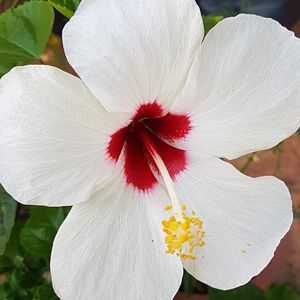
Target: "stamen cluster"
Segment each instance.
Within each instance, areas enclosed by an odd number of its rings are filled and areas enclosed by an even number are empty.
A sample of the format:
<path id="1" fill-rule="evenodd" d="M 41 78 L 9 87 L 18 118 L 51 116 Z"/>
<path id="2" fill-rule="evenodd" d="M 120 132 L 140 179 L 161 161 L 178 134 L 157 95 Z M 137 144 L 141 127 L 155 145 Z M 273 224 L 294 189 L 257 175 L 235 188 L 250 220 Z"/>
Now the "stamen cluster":
<path id="1" fill-rule="evenodd" d="M 169 254 L 174 254 L 184 260 L 190 259 L 195 260 L 196 258 L 193 254 L 195 247 L 203 247 L 205 244 L 204 240 L 205 234 L 203 230 L 203 222 L 199 218 L 195 216 L 195 212 L 193 210 L 190 217 L 186 212 L 186 207 L 184 204 L 181 208 L 182 212 L 180 216 L 173 215 L 167 220 L 162 220 L 163 230 L 166 234 L 165 241 L 168 249 L 166 253 Z M 165 209 L 166 211 L 170 211 L 173 207 L 168 205 Z"/>

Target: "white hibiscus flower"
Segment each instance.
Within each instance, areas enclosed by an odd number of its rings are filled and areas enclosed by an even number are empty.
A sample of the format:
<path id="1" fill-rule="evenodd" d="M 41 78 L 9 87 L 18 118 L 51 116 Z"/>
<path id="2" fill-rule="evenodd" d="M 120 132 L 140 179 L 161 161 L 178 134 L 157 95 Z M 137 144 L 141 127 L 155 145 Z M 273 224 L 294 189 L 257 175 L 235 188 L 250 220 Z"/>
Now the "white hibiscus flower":
<path id="1" fill-rule="evenodd" d="M 64 29 L 63 40 L 67 58 L 79 75 L 81 80 L 50 66 L 35 66 L 17 67 L 0 80 L 0 180 L 7 191 L 21 203 L 52 206 L 74 205 L 67 218 L 57 233 L 52 251 L 51 268 L 53 283 L 57 295 L 63 300 L 86 299 L 172 299 L 180 285 L 184 268 L 196 278 L 214 287 L 222 289 L 234 288 L 247 282 L 268 264 L 280 240 L 290 227 L 292 216 L 290 196 L 285 185 L 274 177 L 250 178 L 240 173 L 230 165 L 218 158 L 234 158 L 247 153 L 272 147 L 293 133 L 300 124 L 300 44 L 293 34 L 272 20 L 250 15 L 242 15 L 224 20 L 211 30 L 203 42 L 203 28 L 199 9 L 193 0 L 83 0 L 74 16 Z"/>

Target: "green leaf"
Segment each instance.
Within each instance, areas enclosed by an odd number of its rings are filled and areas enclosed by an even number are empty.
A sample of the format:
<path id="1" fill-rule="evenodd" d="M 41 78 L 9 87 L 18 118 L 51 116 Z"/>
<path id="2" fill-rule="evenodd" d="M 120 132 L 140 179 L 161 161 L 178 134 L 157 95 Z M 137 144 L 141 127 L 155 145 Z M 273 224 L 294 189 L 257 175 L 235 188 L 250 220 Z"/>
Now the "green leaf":
<path id="1" fill-rule="evenodd" d="M 227 291 L 223 291 L 212 288 L 209 288 L 209 300 L 265 300 L 263 291 L 254 285 L 250 284 L 248 284 L 241 287 L 231 290 Z"/>
<path id="2" fill-rule="evenodd" d="M 52 30 L 54 19 L 54 12 L 52 7 L 49 3 L 42 1 L 29 1 L 15 8 L 10 9 L 4 13 L 0 15 L 0 76 L 4 75 L 8 71 L 15 66 L 19 65 L 23 65 L 33 60 L 38 60 L 43 53 L 50 34 Z"/>
<path id="3" fill-rule="evenodd" d="M 49 284 L 44 284 L 40 286 L 39 286 L 34 293 L 33 299 L 31 300 L 46 300 L 44 299 L 51 300 L 58 300 L 60 299 L 56 296 L 54 291 L 51 285 Z"/>
<path id="4" fill-rule="evenodd" d="M 36 275 L 40 275 L 41 274 L 37 274 L 31 270 L 29 271 L 30 270 L 23 268 L 25 269 L 14 269 L 11 273 L 7 275 L 8 280 L 11 289 L 19 291 L 19 293 L 27 296 L 29 293 L 29 289 L 40 283 L 41 279 L 41 277 Z"/>
<path id="5" fill-rule="evenodd" d="M 64 16 L 70 19 L 73 16 L 79 5 L 81 0 L 48 0 L 49 3 L 59 12 Z"/>
<path id="6" fill-rule="evenodd" d="M 296 219 L 300 219 L 300 211 L 294 211 L 293 215 L 294 213 L 294 218 Z"/>
<path id="7" fill-rule="evenodd" d="M 205 35 L 218 23 L 224 19 L 224 17 L 222 16 L 202 16 L 204 25 L 205 33 Z"/>
<path id="8" fill-rule="evenodd" d="M 297 131 L 297 133 L 300 137 L 300 127 Z"/>
<path id="9" fill-rule="evenodd" d="M 22 251 L 20 248 L 19 242 L 20 232 L 23 225 L 22 223 L 18 222 L 17 221 L 12 229 L 9 241 L 6 246 L 6 250 L 4 254 L 0 257 L 0 273 L 10 271 L 15 268 L 20 268 L 24 267 L 23 260 L 24 260 Z"/>
<path id="10" fill-rule="evenodd" d="M 31 255 L 35 255 L 39 257 L 43 257 L 47 260 L 50 255 L 53 241 L 57 231 L 59 227 L 65 218 L 66 217 L 68 208 L 60 208 L 38 207 L 33 207 L 32 210 L 32 214 L 30 218 L 29 218 L 21 232 L 20 239 L 21 244 Z"/>
<path id="11" fill-rule="evenodd" d="M 17 205 L 15 200 L 9 195 L 7 194 L 1 185 L 0 186 L 0 255 L 3 255 L 5 251 L 6 245 L 9 240 L 10 234 L 13 226 L 15 222 L 16 208 Z"/>
<path id="12" fill-rule="evenodd" d="M 273 286 L 270 289 L 265 292 L 265 299 L 268 300 L 300 300 L 300 295 L 296 292 L 297 291 L 287 284 L 277 284 Z"/>
<path id="13" fill-rule="evenodd" d="M 10 300 L 8 294 L 3 286 L 4 285 L 0 285 L 0 299 L 5 300 Z"/>
<path id="14" fill-rule="evenodd" d="M 191 295 L 194 291 L 194 279 L 189 273 L 185 272 L 184 273 L 182 283 L 184 291 L 187 295 Z"/>

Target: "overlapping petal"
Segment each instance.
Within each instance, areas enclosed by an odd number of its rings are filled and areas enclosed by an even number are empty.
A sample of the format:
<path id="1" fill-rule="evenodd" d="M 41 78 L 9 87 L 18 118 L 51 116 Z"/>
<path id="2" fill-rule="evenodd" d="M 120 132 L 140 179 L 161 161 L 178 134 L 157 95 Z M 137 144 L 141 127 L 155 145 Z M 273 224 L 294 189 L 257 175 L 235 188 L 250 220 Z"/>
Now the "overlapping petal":
<path id="1" fill-rule="evenodd" d="M 90 201 L 74 206 L 67 218 L 59 230 L 54 242 L 51 261 L 51 271 L 54 289 L 60 298 L 66 300 L 96 299 L 167 300 L 172 299 L 180 286 L 183 268 L 179 258 L 165 254 L 166 249 L 161 224 L 163 212 L 163 204 L 167 197 L 160 188 L 150 194 L 138 192 L 126 187 L 119 176 L 113 183 L 94 194 Z"/>
<path id="2" fill-rule="evenodd" d="M 289 31 L 273 20 L 251 15 L 240 15 L 233 18 L 228 18 L 218 24 L 207 35 L 196 58 L 183 93 L 177 100 L 173 109 L 186 112 L 192 115 L 194 128 L 190 136 L 190 144 L 196 149 L 219 157 L 234 158 L 253 151 L 267 149 L 272 147 L 295 132 L 300 125 L 300 61 L 299 57 L 300 49 L 300 41 Z"/>
<path id="3" fill-rule="evenodd" d="M 76 204 L 88 199 L 95 186 L 105 182 L 113 168 L 107 167 L 109 163 L 105 155 L 106 148 L 109 138 L 109 134 L 118 128 L 125 119 L 120 115 L 107 114 L 95 97 L 91 94 L 81 80 L 53 67 L 45 66 L 29 66 L 16 68 L 2 78 L 0 82 L 0 181 L 8 192 L 18 201 L 22 203 L 55 206 Z"/>
<path id="4" fill-rule="evenodd" d="M 280 240 L 288 230 L 292 221 L 292 206 L 288 190 L 282 182 L 273 177 L 250 178 L 237 171 L 233 166 L 221 160 L 203 155 L 191 154 L 190 159 L 190 164 L 187 170 L 179 176 L 176 182 L 176 186 L 180 200 L 190 208 L 195 210 L 197 215 L 203 220 L 204 231 L 206 232 L 205 241 L 205 246 L 196 251 L 196 261 L 183 261 L 186 270 L 199 280 L 219 289 L 230 289 L 244 284 L 257 274 L 269 263 Z"/>
<path id="5" fill-rule="evenodd" d="M 83 0 L 74 16 L 65 27 L 63 33 L 64 47 L 68 60 L 93 93 L 109 112 L 133 112 L 140 104 L 156 100 L 166 106 L 173 101 L 176 94 L 185 81 L 196 52 L 200 45 L 203 37 L 203 27 L 200 11 L 195 0 L 107 0 L 93 1 Z"/>

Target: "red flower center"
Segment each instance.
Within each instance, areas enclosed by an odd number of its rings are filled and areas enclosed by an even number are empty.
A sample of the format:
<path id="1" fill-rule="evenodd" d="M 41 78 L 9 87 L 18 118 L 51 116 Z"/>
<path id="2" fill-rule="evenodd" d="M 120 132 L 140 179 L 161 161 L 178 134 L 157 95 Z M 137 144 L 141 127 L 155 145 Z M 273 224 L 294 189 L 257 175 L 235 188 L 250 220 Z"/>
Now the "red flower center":
<path id="1" fill-rule="evenodd" d="M 191 123 L 189 117 L 183 114 L 174 114 L 170 113 L 164 114 L 162 107 L 156 102 L 141 105 L 137 110 L 129 125 L 120 129 L 112 135 L 107 150 L 110 157 L 116 162 L 119 158 L 123 149 L 125 158 L 123 171 L 128 185 L 132 185 L 142 191 L 150 190 L 157 182 L 157 181 L 152 171 L 159 172 L 149 152 L 149 145 L 153 148 L 162 159 L 168 170 L 172 178 L 175 179 L 175 176 L 185 169 L 187 164 L 186 151 L 171 146 L 174 141 L 184 138 L 191 131 Z"/>

